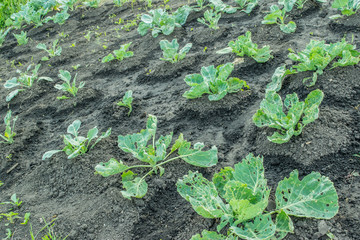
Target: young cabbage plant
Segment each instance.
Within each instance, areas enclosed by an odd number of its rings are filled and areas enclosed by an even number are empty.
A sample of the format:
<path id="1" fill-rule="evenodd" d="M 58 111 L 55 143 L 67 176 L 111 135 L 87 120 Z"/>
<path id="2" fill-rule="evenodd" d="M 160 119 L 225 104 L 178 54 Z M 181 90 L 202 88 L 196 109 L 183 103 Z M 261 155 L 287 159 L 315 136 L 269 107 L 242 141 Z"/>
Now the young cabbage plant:
<path id="1" fill-rule="evenodd" d="M 193 10 L 197 12 L 201 11 L 209 5 L 205 3 L 208 1 L 206 0 L 196 0 L 197 6 L 198 7 L 192 7 L 192 11 Z"/>
<path id="2" fill-rule="evenodd" d="M 237 8 L 231 6 L 226 4 L 221 0 L 209 0 L 211 9 L 214 9 L 216 13 L 221 12 L 227 13 L 230 14 L 235 13 L 237 10 Z"/>
<path id="3" fill-rule="evenodd" d="M 5 143 L 12 144 L 14 141 L 13 137 L 17 134 L 14 132 L 15 128 L 15 123 L 18 118 L 18 116 L 14 117 L 12 121 L 12 126 L 11 123 L 11 117 L 12 113 L 11 110 L 9 110 L 4 118 L 5 128 L 4 136 L 0 134 L 0 138 L 4 141 L 0 141 L 0 143 Z"/>
<path id="4" fill-rule="evenodd" d="M 0 29 L 0 47 L 1 47 L 5 40 L 5 38 L 10 30 L 12 29 L 10 28 L 6 29 L 8 30 Z"/>
<path id="5" fill-rule="evenodd" d="M 274 56 L 271 55 L 271 53 L 270 46 L 264 46 L 263 48 L 259 49 L 257 44 L 253 43 L 251 39 L 251 32 L 247 31 L 245 35 L 240 35 L 236 41 L 230 41 L 228 44 L 229 47 L 221 50 L 217 51 L 218 54 L 224 54 L 232 52 L 236 53 L 238 56 L 242 57 L 246 55 L 254 59 L 256 62 L 263 63 L 267 61 Z"/>
<path id="6" fill-rule="evenodd" d="M 113 0 L 113 2 L 116 6 L 121 7 L 130 0 Z"/>
<path id="7" fill-rule="evenodd" d="M 241 90 L 242 92 L 244 88 L 250 89 L 245 81 L 238 78 L 232 77 L 228 78 L 235 66 L 231 63 L 227 63 L 224 65 L 219 65 L 216 69 L 213 65 L 206 67 L 201 67 L 201 74 L 191 74 L 186 76 L 184 80 L 192 88 L 185 92 L 182 96 L 191 99 L 198 98 L 205 94 L 209 94 L 208 99 L 211 101 L 217 101 L 221 99 L 228 93 L 232 93 L 237 92 Z"/>
<path id="8" fill-rule="evenodd" d="M 284 5 L 283 9 L 281 10 L 277 5 L 273 5 L 269 8 L 271 12 L 265 16 L 263 22 L 262 20 L 262 24 L 276 24 L 280 25 L 280 29 L 285 33 L 291 33 L 295 32 L 296 28 L 296 26 L 295 22 L 291 21 L 290 21 L 286 24 L 285 25 L 285 20 L 287 16 L 286 13 L 290 11 L 291 11 L 292 7 L 290 8 L 285 7 L 288 5 Z"/>
<path id="9" fill-rule="evenodd" d="M 0 216 L 3 216 L 6 217 L 9 222 L 9 223 L 14 224 L 16 219 L 20 219 L 22 218 L 16 215 L 19 215 L 19 213 L 15 213 L 11 211 L 12 212 L 6 213 L 0 213 Z M 0 218 L 1 219 L 3 217 Z"/>
<path id="10" fill-rule="evenodd" d="M 117 103 L 118 106 L 121 106 L 129 108 L 128 116 L 130 116 L 130 114 L 132 111 L 132 105 L 131 105 L 133 100 L 132 93 L 133 93 L 132 90 L 130 90 L 126 92 L 122 100 Z"/>
<path id="11" fill-rule="evenodd" d="M 81 120 L 75 120 L 72 124 L 68 126 L 67 130 L 67 134 L 63 136 L 64 140 L 65 147 L 61 150 L 52 150 L 47 152 L 43 154 L 42 159 L 43 160 L 50 158 L 55 154 L 59 152 L 65 152 L 69 159 L 71 159 L 84 154 L 91 150 L 97 143 L 103 139 L 108 137 L 111 133 L 111 128 L 110 128 L 98 138 L 98 131 L 97 127 L 90 129 L 87 134 L 87 137 L 79 136 L 79 129 L 81 125 Z M 96 139 L 96 141 L 91 145 L 92 140 Z"/>
<path id="12" fill-rule="evenodd" d="M 64 7 L 64 9 L 60 12 L 59 12 L 54 15 L 50 17 L 48 17 L 44 20 L 47 24 L 47 22 L 52 20 L 55 23 L 61 25 L 65 23 L 66 21 L 70 16 L 67 11 L 68 11 L 68 7 Z"/>
<path id="13" fill-rule="evenodd" d="M 77 88 L 76 84 L 76 80 L 77 74 L 75 74 L 75 76 L 71 84 L 70 80 L 71 82 L 71 75 L 69 71 L 59 70 L 58 78 L 59 77 L 62 81 L 63 79 L 64 83 L 60 85 L 61 84 L 57 84 L 56 83 L 55 88 L 64 91 L 62 92 L 67 92 L 71 94 L 74 97 L 76 97 L 76 95 L 80 88 L 82 88 L 85 86 L 85 82 L 80 82 L 79 86 Z M 64 99 L 68 99 L 69 97 L 62 95 L 64 96 L 58 97 L 56 98 L 60 100 Z"/>
<path id="14" fill-rule="evenodd" d="M 354 14 L 360 9 L 360 0 L 334 0 L 332 7 L 341 11 L 342 15 L 349 16 L 353 15 Z M 337 15 L 329 17 L 334 19 L 342 17 L 341 15 Z"/>
<path id="15" fill-rule="evenodd" d="M 13 34 L 14 36 L 17 40 L 19 46 L 22 45 L 26 45 L 28 42 L 27 33 L 23 31 L 21 31 L 21 34 Z"/>
<path id="16" fill-rule="evenodd" d="M 57 0 L 57 3 L 61 5 L 59 6 L 63 9 L 69 9 L 69 7 L 72 12 L 75 8 L 75 4 L 79 2 L 79 0 Z"/>
<path id="17" fill-rule="evenodd" d="M 297 72 L 314 71 L 313 77 L 304 78 L 303 81 L 308 87 L 314 86 L 317 80 L 318 75 L 323 74 L 323 70 L 336 58 L 338 58 L 338 60 L 332 64 L 332 68 L 354 65 L 358 64 L 360 60 L 360 52 L 356 51 L 356 46 L 346 42 L 345 38 L 340 42 L 327 44 L 323 41 L 311 40 L 304 50 L 296 54 L 292 52 L 295 52 L 291 49 L 292 53 L 289 53 L 288 56 L 292 60 L 300 63 L 292 67 Z M 309 82 L 309 78 L 311 81 Z"/>
<path id="18" fill-rule="evenodd" d="M 90 1 L 84 1 L 82 4 L 85 6 L 94 8 L 98 8 L 101 1 L 102 0 L 94 0 Z"/>
<path id="19" fill-rule="evenodd" d="M 118 138 L 118 147 L 125 152 L 130 153 L 137 159 L 146 164 L 129 166 L 122 162 L 112 158 L 106 163 L 101 162 L 95 167 L 96 173 L 106 177 L 117 174 L 122 173 L 122 182 L 123 186 L 126 190 L 121 192 L 124 198 L 132 199 L 130 197 L 142 198 L 147 193 L 148 185 L 145 178 L 153 173 L 163 175 L 165 170 L 163 166 L 165 164 L 180 158 L 189 164 L 200 167 L 210 167 L 216 165 L 218 160 L 217 155 L 217 149 L 215 145 L 209 150 L 203 152 L 204 144 L 197 142 L 191 149 L 191 143 L 185 140 L 184 139 L 182 133 L 173 145 L 169 153 L 167 153 L 167 150 L 171 144 L 173 133 L 165 136 L 160 136 L 156 141 L 157 119 L 154 115 L 149 115 L 146 126 L 146 128 L 135 134 L 123 136 L 121 134 Z M 129 170 L 135 168 L 150 169 L 147 173 L 141 177 L 134 177 L 138 175 Z M 177 151 L 178 156 L 172 156 Z"/>
<path id="20" fill-rule="evenodd" d="M 152 35 L 155 39 L 161 32 L 165 35 L 170 35 L 174 31 L 175 27 L 180 27 L 185 24 L 188 16 L 193 9 L 187 5 L 184 5 L 176 10 L 171 16 L 165 10 L 161 9 L 150 10 L 148 14 L 143 14 L 137 30 L 141 36 L 145 36 L 150 28 L 152 31 Z"/>
<path id="21" fill-rule="evenodd" d="M 56 56 L 60 56 L 62 51 L 62 50 L 61 46 L 57 47 L 56 47 L 58 43 L 59 40 L 57 39 L 53 41 L 52 46 L 51 48 L 47 49 L 46 45 L 42 43 L 40 43 L 35 47 L 37 48 L 41 50 L 42 50 L 46 51 L 49 55 L 50 56 L 48 57 L 45 56 L 40 60 L 45 61 L 49 60 L 49 57 L 50 57 L 51 58 Z"/>
<path id="22" fill-rule="evenodd" d="M 221 17 L 221 13 L 215 12 L 214 10 L 210 9 L 211 10 L 206 10 L 203 18 L 198 18 L 197 21 L 205 25 L 214 30 L 219 29 L 218 22 L 219 21 Z"/>
<path id="23" fill-rule="evenodd" d="M 211 239 L 230 240 L 245 239 L 249 240 L 262 239 L 282 239 L 289 233 L 294 232 L 294 224 L 289 216 L 323 219 L 332 219 L 337 213 L 339 208 L 337 192 L 331 180 L 317 172 L 312 172 L 299 181 L 299 174 L 297 170 L 292 171 L 288 177 L 279 182 L 275 192 L 275 205 L 273 210 L 267 211 L 269 201 L 270 189 L 267 185 L 267 180 L 264 174 L 263 157 L 256 157 L 251 153 L 233 167 L 225 167 L 213 176 L 212 181 L 207 180 L 201 173 L 191 171 L 181 179 L 177 181 L 177 190 L 181 196 L 189 202 L 197 213 L 205 218 L 218 219 L 217 232 L 204 230 L 201 238 L 200 234 L 194 235 L 191 240 Z M 226 237 L 218 233 L 227 225 L 230 226 Z"/>
<path id="24" fill-rule="evenodd" d="M 297 94 L 295 93 L 287 95 L 283 104 L 281 97 L 274 91 L 267 91 L 265 97 L 260 104 L 260 108 L 253 117 L 253 121 L 257 127 L 268 127 L 280 130 L 280 132 L 274 132 L 272 136 L 267 137 L 269 141 L 280 144 L 288 142 L 293 135 L 298 136 L 306 125 L 316 120 L 319 115 L 319 106 L 323 100 L 324 94 L 321 90 L 317 89 L 309 93 L 304 102 L 299 101 Z M 288 110 L 286 115 L 283 111 L 283 105 Z"/>
<path id="25" fill-rule="evenodd" d="M 177 41 L 177 39 L 173 39 L 171 43 L 169 41 L 165 40 L 161 40 L 160 43 L 160 47 L 163 52 L 163 58 L 160 58 L 161 60 L 168 61 L 172 63 L 175 63 L 185 58 L 186 54 L 188 53 L 192 46 L 192 43 L 190 43 L 186 44 L 179 52 L 179 45 Z"/>
<path id="26" fill-rule="evenodd" d="M 16 197 L 16 193 L 14 193 L 11 197 L 11 199 L 10 197 L 11 202 L 1 202 L 0 205 L 6 204 L 10 204 L 16 207 L 19 207 L 21 205 L 22 201 L 20 201 L 20 199 Z"/>
<path id="27" fill-rule="evenodd" d="M 252 12 L 252 11 L 258 4 L 258 0 L 235 0 L 235 2 L 239 5 L 238 10 L 239 8 L 242 12 L 243 11 L 248 14 Z"/>
<path id="28" fill-rule="evenodd" d="M 309 0 L 295 0 L 295 4 L 296 4 L 298 9 L 302 9 L 304 6 L 304 4 Z M 328 1 L 326 0 L 316 0 L 317 2 L 321 3 L 325 3 Z M 288 4 L 293 4 L 294 0 L 290 0 L 289 2 L 291 2 Z M 285 0 L 281 0 L 283 1 Z"/>
<path id="29" fill-rule="evenodd" d="M 121 61 L 126 58 L 132 57 L 133 56 L 133 52 L 131 51 L 127 51 L 127 50 L 130 46 L 133 43 L 131 42 L 120 46 L 120 49 L 116 50 L 113 51 L 114 55 L 111 53 L 103 58 L 102 61 L 104 63 L 109 62 L 115 59 Z"/>
<path id="30" fill-rule="evenodd" d="M 36 65 L 31 74 L 29 72 L 31 68 L 32 65 L 29 65 L 25 72 L 21 72 L 18 68 L 17 73 L 21 76 L 17 77 L 13 77 L 12 79 L 6 81 L 4 85 L 5 88 L 9 88 L 20 87 L 20 89 L 17 89 L 11 92 L 7 95 L 6 100 L 7 102 L 11 101 L 14 97 L 18 95 L 19 92 L 23 91 L 27 88 L 31 88 L 36 79 L 38 81 L 42 80 L 51 81 L 52 81 L 52 79 L 48 77 L 38 77 L 38 71 L 41 65 L 42 64 L 37 64 L 39 65 Z"/>
<path id="31" fill-rule="evenodd" d="M 41 0 L 37 0 L 35 1 L 27 1 L 27 3 L 21 6 L 21 10 L 17 12 L 12 14 L 9 19 L 8 18 L 6 22 L 7 26 L 13 26 L 19 30 L 22 26 L 24 22 L 28 24 L 35 24 L 35 28 L 43 25 L 43 21 L 44 21 L 43 17 L 56 6 L 57 2 L 55 1 Z"/>

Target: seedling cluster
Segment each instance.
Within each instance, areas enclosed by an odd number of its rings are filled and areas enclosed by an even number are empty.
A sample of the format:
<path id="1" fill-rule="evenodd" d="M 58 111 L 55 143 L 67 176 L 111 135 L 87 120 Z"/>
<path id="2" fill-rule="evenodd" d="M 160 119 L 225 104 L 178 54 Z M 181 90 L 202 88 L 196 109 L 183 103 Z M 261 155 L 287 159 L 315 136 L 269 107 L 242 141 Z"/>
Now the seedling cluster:
<path id="1" fill-rule="evenodd" d="M 294 232 L 294 225 L 290 216 L 323 219 L 330 219 L 336 215 L 339 208 L 337 194 L 332 181 L 316 172 L 312 172 L 299 181 L 299 172 L 295 170 L 286 178 L 279 182 L 275 192 L 275 206 L 268 210 L 270 191 L 264 173 L 263 158 L 251 154 L 233 167 L 225 167 L 213 176 L 210 182 L 201 173 L 192 171 L 177 181 L 177 192 L 189 202 L 197 213 L 206 218 L 218 219 L 217 232 L 204 230 L 201 234 L 194 235 L 191 240 L 212 239 L 281 239 Z M 324 92 L 319 89 L 312 90 L 302 101 L 296 92 L 287 94 L 283 101 L 281 90 L 283 82 L 286 76 L 312 70 L 313 76 L 303 80 L 307 87 L 314 87 L 318 78 L 331 63 L 331 68 L 355 65 L 360 62 L 360 53 L 353 44 L 346 42 L 345 37 L 342 41 L 334 43 L 316 40 L 311 40 L 305 49 L 296 53 L 290 48 L 288 58 L 297 63 L 288 68 L 284 65 L 277 68 L 265 90 L 265 96 L 252 119 L 257 128 L 267 127 L 275 129 L 272 135 L 266 138 L 277 145 L 286 143 L 303 132 L 304 127 L 319 118 L 320 106 L 324 98 Z M 173 141 L 173 133 L 157 136 L 158 118 L 149 113 L 146 124 L 146 128 L 137 133 L 118 136 L 117 146 L 124 152 L 129 154 L 141 164 L 126 163 L 113 157 L 107 162 L 100 162 L 95 167 L 95 173 L 105 177 L 121 174 L 120 181 L 123 187 L 121 193 L 124 198 L 142 198 L 147 194 L 149 177 L 155 174 L 165 175 L 165 164 L 181 159 L 192 166 L 207 168 L 216 165 L 218 161 L 218 150 L 216 146 L 208 148 L 200 141 L 193 145 L 180 133 L 177 139 Z M 139 35 L 144 36 L 150 31 L 155 39 L 159 34 L 170 35 L 178 28 L 182 28 L 193 11 L 203 11 L 205 16 L 196 20 L 214 30 L 219 29 L 222 16 L 240 11 L 251 14 L 258 4 L 258 0 L 235 0 L 236 7 L 219 0 L 196 0 L 196 6 L 185 5 L 172 12 L 161 8 L 151 10 L 122 26 L 127 31 L 141 19 L 137 29 Z M 191 88 L 183 93 L 187 103 L 207 93 L 209 101 L 221 101 L 229 93 L 236 93 L 250 88 L 246 81 L 231 76 L 236 67 L 235 63 L 227 62 L 216 67 L 213 65 L 201 67 L 200 73 L 186 75 L 184 81 Z M 20 11 L 11 15 L 6 24 L 9 28 L 0 30 L 0 46 L 4 43 L 7 35 L 12 29 L 20 29 L 25 24 L 33 24 L 37 27 L 49 21 L 62 25 L 70 17 L 69 10 L 73 10 L 77 0 L 61 0 L 55 1 L 31 0 L 22 6 Z M 111 128 L 98 136 L 99 131 L 97 127 L 88 130 L 86 137 L 79 134 L 81 120 L 75 120 L 67 127 L 67 134 L 62 136 L 65 147 L 59 150 L 51 150 L 44 153 L 41 159 L 45 160 L 60 152 L 64 152 L 69 160 L 87 154 L 99 141 L 110 136 Z M 216 52 L 222 54 L 233 52 L 239 57 L 247 56 L 264 65 L 274 57 L 269 46 L 258 47 L 252 40 L 252 33 L 248 31 L 236 40 L 228 42 L 228 47 Z M 296 22 L 287 20 L 293 8 L 302 9 L 307 0 L 279 0 L 277 5 L 272 5 L 269 12 L 265 15 L 262 24 L 278 24 L 282 32 L 290 34 L 296 31 Z M 38 77 L 41 64 L 37 64 L 31 71 L 32 65 L 28 66 L 25 72 L 17 70 L 18 76 L 5 81 L 4 88 L 17 88 L 5 97 L 8 103 L 20 92 L 32 87 L 33 83 L 40 80 L 53 81 L 50 77 Z M 180 64 L 192 47 L 192 43 L 188 43 L 180 50 L 178 40 L 174 37 L 171 42 L 165 39 L 158 42 L 163 56 L 161 60 Z M 53 86 L 75 98 L 79 90 L 84 87 L 85 82 L 76 83 L 77 73 L 72 77 L 68 70 L 59 70 L 58 76 L 63 83 Z M 10 109 L 4 118 L 5 130 L 0 143 L 14 143 L 16 117 L 12 119 L 12 113 Z M 350 16 L 356 13 L 360 8 L 360 2 L 349 0 L 334 0 L 332 7 L 338 9 L 343 15 Z M 104 64 L 116 59 L 122 61 L 133 56 L 133 52 L 128 50 L 133 42 L 128 42 L 101 59 Z M 44 43 L 39 43 L 36 48 L 44 51 L 49 55 L 42 57 L 42 62 L 61 55 L 62 47 L 58 46 L 59 39 L 55 39 L 49 49 Z M 129 108 L 128 115 L 129 119 L 133 108 L 133 91 L 129 89 L 116 105 Z M 0 213 L 1 218 L 6 218 L 9 224 L 14 224 L 19 214 L 11 210 L 6 213 Z M 12 33 L 20 46 L 28 43 L 27 31 L 19 34 Z M 81 6 L 98 8 L 101 0 L 82 1 Z M 19 207 L 22 202 L 13 194 L 10 202 L 0 203 Z M 113 0 L 118 7 L 124 5 L 129 0 Z M 60 10 L 51 17 L 45 17 L 47 13 L 54 9 Z M 29 221 L 30 213 L 24 215 L 24 225 Z M 83 36 L 90 42 L 92 31 Z M 147 7 L 152 8 L 152 0 L 146 0 Z M 64 94 L 57 99 L 69 99 Z M 227 226 L 227 233 L 219 232 Z M 96 37 L 100 37 L 102 33 L 95 32 Z M 80 64 L 72 66 L 76 71 Z M 104 51 L 109 45 L 102 44 Z M 31 229 L 32 240 L 36 238 Z M 319 4 L 327 0 L 317 0 Z M 8 236 L 13 236 L 9 228 Z"/>

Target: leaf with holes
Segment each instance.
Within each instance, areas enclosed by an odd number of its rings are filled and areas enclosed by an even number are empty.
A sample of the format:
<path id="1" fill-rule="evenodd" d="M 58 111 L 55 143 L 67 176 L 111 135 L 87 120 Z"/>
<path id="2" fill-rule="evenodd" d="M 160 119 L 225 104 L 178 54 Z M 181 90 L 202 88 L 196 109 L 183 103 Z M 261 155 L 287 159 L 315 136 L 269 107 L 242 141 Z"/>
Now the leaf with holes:
<path id="1" fill-rule="evenodd" d="M 298 171 L 294 170 L 290 175 L 290 177 L 279 182 L 276 192 L 276 205 L 277 209 L 281 209 L 289 215 L 301 217 L 309 217 L 325 219 L 329 219 L 333 217 L 337 214 L 339 208 L 338 205 L 338 197 L 333 184 L 327 177 L 321 176 L 318 172 L 313 172 L 305 177 L 300 181 L 298 178 Z"/>
<path id="2" fill-rule="evenodd" d="M 214 175 L 212 181 L 208 181 L 200 173 L 188 171 L 190 173 L 177 181 L 177 189 L 179 194 L 189 202 L 197 213 L 206 218 L 216 218 L 220 219 L 217 229 L 219 233 L 226 225 L 230 225 L 227 237 L 214 232 L 202 231 L 202 238 L 200 234 L 193 235 L 192 239 L 219 239 L 226 240 L 239 238 L 252 240 L 269 239 L 283 239 L 290 232 L 294 232 L 294 226 L 290 217 L 291 215 L 303 217 L 310 217 L 328 219 L 334 216 L 338 210 L 338 197 L 332 182 L 327 178 L 322 176 L 318 173 L 312 173 L 304 177 L 303 181 L 299 181 L 297 169 L 287 178 L 280 182 L 276 191 L 276 209 L 268 213 L 264 214 L 268 201 L 270 190 L 267 185 L 267 181 L 264 176 L 263 159 L 261 156 L 256 157 L 251 153 L 241 162 L 235 165 L 235 168 L 227 167 Z M 272 220 L 271 214 L 276 214 L 275 223 Z"/>

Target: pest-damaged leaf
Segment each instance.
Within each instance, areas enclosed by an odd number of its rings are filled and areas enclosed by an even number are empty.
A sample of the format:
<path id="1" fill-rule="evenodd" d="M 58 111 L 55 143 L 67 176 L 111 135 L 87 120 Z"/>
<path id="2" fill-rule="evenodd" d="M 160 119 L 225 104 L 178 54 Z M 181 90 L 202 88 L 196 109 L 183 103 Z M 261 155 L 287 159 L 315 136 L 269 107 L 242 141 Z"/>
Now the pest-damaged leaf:
<path id="1" fill-rule="evenodd" d="M 276 225 L 272 222 L 270 213 L 265 215 L 261 215 L 256 217 L 253 221 L 254 222 L 248 222 L 244 224 L 244 227 L 236 227 L 234 226 L 230 227 L 230 231 L 234 233 L 238 236 L 244 239 L 251 240 L 263 240 L 271 238 L 275 233 L 276 227 Z"/>
<path id="2" fill-rule="evenodd" d="M 290 177 L 280 181 L 276 190 L 276 205 L 277 209 L 281 209 L 289 215 L 301 217 L 309 217 L 325 219 L 329 219 L 333 217 L 337 214 L 339 208 L 338 203 L 338 197 L 333 184 L 327 177 L 321 176 L 318 172 L 313 172 L 305 177 L 300 181 L 298 178 L 298 171 L 294 170 L 290 175 Z"/>
<path id="3" fill-rule="evenodd" d="M 201 173 L 189 171 L 188 175 L 186 175 L 181 179 L 177 180 L 177 188 L 180 195 L 188 201 L 190 202 L 196 212 L 202 216 L 206 218 L 221 218 L 222 215 L 230 213 L 230 209 L 228 205 L 226 205 L 218 195 L 218 193 L 214 184 L 203 177 Z"/>
<path id="4" fill-rule="evenodd" d="M 180 147 L 178 151 L 178 153 L 181 159 L 192 165 L 200 167 L 210 167 L 216 165 L 218 160 L 217 155 L 217 147 L 213 146 L 210 150 L 206 151 L 201 151 L 204 147 L 203 143 L 199 143 L 194 144 L 194 149 L 190 149 L 191 145 L 191 143 L 186 141 L 184 141 Z"/>
<path id="5" fill-rule="evenodd" d="M 239 163 L 235 165 L 235 169 L 232 173 L 233 180 L 226 183 L 224 187 L 225 193 L 223 197 L 229 202 L 237 216 L 237 223 L 250 219 L 262 213 L 268 204 L 268 198 L 271 190 L 267 188 L 267 181 L 264 175 L 263 158 L 254 156 L 253 154 L 250 154 Z"/>
<path id="6" fill-rule="evenodd" d="M 42 160 L 46 160 L 46 159 L 50 158 L 55 154 L 62 151 L 63 150 L 52 150 L 50 151 L 49 151 L 43 154 L 42 159 Z"/>
<path id="7" fill-rule="evenodd" d="M 293 233 L 294 229 L 294 227 L 291 218 L 282 210 L 281 210 L 276 217 L 276 232 L 280 232 L 281 236 L 282 235 L 284 236 L 282 238 L 286 236 L 288 232 Z"/>
<path id="8" fill-rule="evenodd" d="M 193 236 L 192 237 L 190 240 L 230 240 L 225 236 L 212 231 L 203 230 L 201 234 L 197 234 Z"/>
<path id="9" fill-rule="evenodd" d="M 108 177 L 116 174 L 121 173 L 129 169 L 129 167 L 125 165 L 122 161 L 117 161 L 116 159 L 112 158 L 107 162 L 105 163 L 101 162 L 95 167 L 96 173 L 101 175 L 104 177 Z"/>
<path id="10" fill-rule="evenodd" d="M 131 199 L 131 197 L 142 198 L 147 192 L 148 186 L 144 179 L 138 177 L 134 178 L 135 174 L 131 171 L 127 171 L 122 174 L 122 179 L 123 187 L 127 190 L 125 191 L 121 191 L 123 197 L 128 198 L 126 199 Z"/>

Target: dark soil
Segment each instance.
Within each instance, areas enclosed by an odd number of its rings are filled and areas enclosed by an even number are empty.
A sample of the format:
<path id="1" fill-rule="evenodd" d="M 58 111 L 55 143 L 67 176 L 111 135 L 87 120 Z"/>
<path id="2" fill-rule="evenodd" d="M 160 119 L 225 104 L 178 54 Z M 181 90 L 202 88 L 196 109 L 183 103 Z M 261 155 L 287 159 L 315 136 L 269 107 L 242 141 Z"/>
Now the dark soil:
<path id="1" fill-rule="evenodd" d="M 47 222 L 56 218 L 54 230 L 69 239 L 126 240 L 132 239 L 167 240 L 174 239 L 185 240 L 204 229 L 215 230 L 217 221 L 199 216 L 177 192 L 175 182 L 190 170 L 198 170 L 209 178 L 223 167 L 232 166 L 251 152 L 257 155 L 263 155 L 268 182 L 274 192 L 278 182 L 288 175 L 294 169 L 299 169 L 300 178 L 315 170 L 328 177 L 334 182 L 339 196 L 340 212 L 331 220 L 319 220 L 294 218 L 295 232 L 285 239 L 327 239 L 326 233 L 330 232 L 339 240 L 360 239 L 360 178 L 355 173 L 360 171 L 360 158 L 352 155 L 360 152 L 360 65 L 333 69 L 328 68 L 319 78 L 315 87 L 307 88 L 302 84 L 302 79 L 312 73 L 292 75 L 285 80 L 280 95 L 296 92 L 302 101 L 312 89 L 324 90 L 325 97 L 320 107 L 319 119 L 305 127 L 302 134 L 281 145 L 269 142 L 266 137 L 274 130 L 258 128 L 252 123 L 252 118 L 265 94 L 265 87 L 277 67 L 284 63 L 293 64 L 287 57 L 289 47 L 300 52 L 311 39 L 324 40 L 329 43 L 339 41 L 345 36 L 348 41 L 354 40 L 354 44 L 360 45 L 360 14 L 331 21 L 328 17 L 339 12 L 330 8 L 330 3 L 318 5 L 309 0 L 303 10 L 294 9 L 288 20 L 293 19 L 298 27 L 294 34 L 285 34 L 275 25 L 262 25 L 261 21 L 273 1 L 269 1 L 256 8 L 250 15 L 244 13 L 224 14 L 220 21 L 220 29 L 214 31 L 196 21 L 203 13 L 191 13 L 185 25 L 177 29 L 169 36 L 161 35 L 154 39 L 151 34 L 141 37 L 133 27 L 128 33 L 114 23 L 120 17 L 125 20 L 131 20 L 144 11 L 137 9 L 143 5 L 117 7 L 109 2 L 96 9 L 78 8 L 64 25 L 48 24 L 38 28 L 25 27 L 31 40 L 24 46 L 18 46 L 11 33 L 0 50 L 0 73 L 1 83 L 17 75 L 12 60 L 18 69 L 24 70 L 30 64 L 41 63 L 40 75 L 54 78 L 54 82 L 39 81 L 30 89 L 22 92 L 8 104 L 4 101 L 9 89 L 0 88 L 0 115 L 2 119 L 10 108 L 17 117 L 15 142 L 11 145 L 0 144 L 0 180 L 5 183 L 1 188 L 0 202 L 8 201 L 14 192 L 24 203 L 16 210 L 22 217 L 25 212 L 31 212 L 31 223 L 35 233 L 44 226 L 43 217 Z M 120 175 L 107 178 L 94 174 L 94 167 L 100 162 L 105 162 L 113 157 L 134 165 L 131 155 L 123 152 L 117 147 L 117 136 L 138 132 L 145 127 L 147 113 L 158 117 L 158 134 L 166 134 L 173 131 L 176 139 L 181 132 L 190 142 L 202 141 L 207 146 L 217 145 L 219 152 L 219 162 L 217 166 L 207 169 L 196 168 L 179 160 L 168 164 L 162 177 L 156 175 L 148 178 L 149 192 L 143 199 L 128 200 L 122 197 Z M 245 56 L 244 62 L 236 65 L 232 75 L 247 81 L 251 90 L 228 95 L 218 102 L 210 102 L 206 96 L 193 100 L 188 100 L 181 96 L 189 88 L 184 81 L 186 74 L 199 73 L 202 66 L 217 65 L 235 61 L 236 54 L 218 55 L 216 51 L 227 46 L 228 42 L 250 30 L 253 35 L 253 41 L 260 46 L 270 45 L 274 56 L 269 62 L 260 64 Z M 40 160 L 44 152 L 64 147 L 61 136 L 76 118 L 82 121 L 81 134 L 85 135 L 87 130 L 97 125 L 101 132 L 112 126 L 112 135 L 98 144 L 94 149 L 85 155 L 69 160 L 63 152 L 46 161 Z M 78 74 L 77 82 L 86 81 L 85 87 L 80 89 L 77 97 L 60 101 L 55 98 L 62 95 L 53 85 L 62 81 L 56 76 L 61 68 Z M 194 44 L 186 58 L 176 65 L 158 59 L 163 56 L 159 46 L 160 40 L 177 38 L 181 47 L 190 42 Z M 120 62 L 101 63 L 101 59 L 119 46 L 132 41 L 131 49 L 135 56 Z M 59 38 L 63 51 L 60 57 L 55 57 L 46 62 L 39 60 L 46 54 L 35 47 L 39 42 L 49 44 Z M 15 233 L 13 239 L 30 239 L 29 225 L 20 225 L 19 219 L 14 225 L 4 226 L 4 221 L 0 222 L 0 234 L 4 237 L 6 228 L 11 228 Z M 134 93 L 133 111 L 128 118 L 126 109 L 115 105 L 130 88 Z M 170 4 L 174 10 L 185 3 L 175 1 Z M 87 41 L 83 36 L 92 30 L 91 40 Z M 76 71 L 71 67 L 78 64 L 82 65 Z M 62 31 L 69 36 L 65 37 L 58 36 Z"/>

